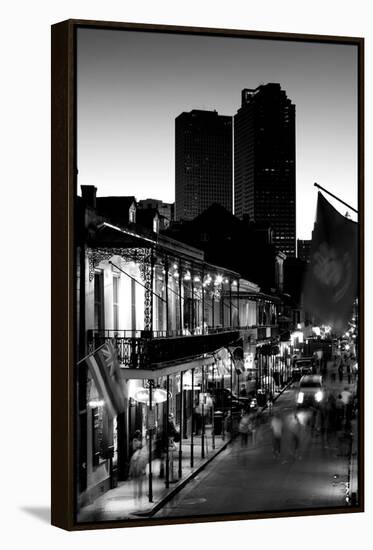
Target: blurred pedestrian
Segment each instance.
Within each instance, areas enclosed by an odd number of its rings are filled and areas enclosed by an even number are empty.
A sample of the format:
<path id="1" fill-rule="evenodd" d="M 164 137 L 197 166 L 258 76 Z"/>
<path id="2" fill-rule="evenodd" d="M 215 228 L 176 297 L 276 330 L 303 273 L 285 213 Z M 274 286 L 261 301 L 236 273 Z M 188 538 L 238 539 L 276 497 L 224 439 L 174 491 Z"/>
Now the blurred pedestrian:
<path id="1" fill-rule="evenodd" d="M 289 425 L 290 435 L 292 449 L 293 459 L 301 459 L 300 452 L 300 446 L 301 424 L 297 412 L 298 411 L 294 411 L 292 416 L 291 416 Z"/>
<path id="2" fill-rule="evenodd" d="M 339 381 L 342 382 L 343 380 L 343 366 L 342 362 L 341 362 L 338 368 Z"/>
<path id="3" fill-rule="evenodd" d="M 140 430 L 136 430 L 132 441 L 132 450 L 133 454 L 134 452 L 142 447 L 142 435 Z"/>
<path id="4" fill-rule="evenodd" d="M 341 393 L 341 398 L 343 405 L 343 422 L 345 430 L 349 430 L 351 426 L 352 408 L 352 394 L 346 386 L 343 391 Z"/>
<path id="5" fill-rule="evenodd" d="M 351 384 L 351 363 L 349 360 L 346 367 L 347 377 L 348 384 Z"/>
<path id="6" fill-rule="evenodd" d="M 174 416 L 173 413 L 170 413 L 168 419 L 168 426 L 167 431 L 168 429 L 168 436 L 173 438 L 175 442 L 181 441 L 180 440 L 180 434 L 176 427 L 174 420 Z"/>
<path id="7" fill-rule="evenodd" d="M 246 411 L 242 416 L 239 423 L 238 430 L 241 440 L 241 447 L 247 446 L 249 432 L 250 430 L 249 426 L 250 422 L 250 417 L 249 415 Z"/>
<path id="8" fill-rule="evenodd" d="M 272 432 L 272 440 L 273 456 L 276 458 L 280 457 L 281 453 L 281 446 L 283 426 L 283 422 L 280 416 L 276 415 L 273 415 L 270 421 L 270 424 Z"/>
<path id="9" fill-rule="evenodd" d="M 272 395 L 270 395 L 267 402 L 268 410 L 269 411 L 269 415 L 272 415 L 273 411 L 273 399 Z"/>
<path id="10" fill-rule="evenodd" d="M 310 417 L 308 422 L 310 427 L 311 435 L 313 436 L 318 430 L 318 415 L 319 411 L 317 407 L 311 405 L 309 408 Z"/>
<path id="11" fill-rule="evenodd" d="M 329 371 L 330 377 L 332 382 L 335 382 L 336 378 L 336 374 L 338 367 L 339 358 L 337 358 L 332 364 L 330 368 L 330 373 Z"/>
<path id="12" fill-rule="evenodd" d="M 168 447 L 169 467 L 169 472 L 170 482 L 175 482 L 174 469 L 174 455 L 177 450 L 177 447 L 174 441 L 173 437 L 169 437 L 168 442 Z"/>
<path id="13" fill-rule="evenodd" d="M 327 398 L 325 416 L 326 414 L 326 421 L 325 419 L 326 424 L 325 428 L 326 432 L 326 438 L 329 443 L 330 439 L 330 436 L 335 433 L 336 427 L 336 400 L 334 395 L 331 391 Z"/>
<path id="14" fill-rule="evenodd" d="M 256 413 L 252 411 L 249 415 L 249 433 L 251 433 L 251 441 L 253 446 L 257 445 L 256 444 L 256 439 L 258 423 L 258 417 Z"/>
<path id="15" fill-rule="evenodd" d="M 167 447 L 168 441 L 166 432 L 161 428 L 157 430 L 155 448 L 155 453 L 156 457 L 160 459 L 159 477 L 164 479 L 165 475 L 165 456 L 167 451 Z"/>
<path id="16" fill-rule="evenodd" d="M 146 467 L 148 460 L 148 455 L 147 446 L 145 445 L 136 450 L 131 457 L 130 461 L 129 476 L 132 481 L 133 481 L 134 499 L 136 505 L 140 505 L 142 500 L 143 490 L 143 482 L 145 478 L 146 474 Z"/>
<path id="17" fill-rule="evenodd" d="M 336 401 L 336 430 L 341 430 L 343 426 L 344 406 L 341 394 L 338 394 Z"/>
<path id="18" fill-rule="evenodd" d="M 225 415 L 223 421 L 223 439 L 225 439 L 225 435 L 227 435 L 227 437 L 232 436 L 233 432 L 233 428 L 231 411 L 229 410 Z"/>
<path id="19" fill-rule="evenodd" d="M 240 396 L 243 397 L 247 397 L 248 393 L 247 392 L 246 386 L 247 385 L 243 384 L 241 386 L 240 392 Z"/>

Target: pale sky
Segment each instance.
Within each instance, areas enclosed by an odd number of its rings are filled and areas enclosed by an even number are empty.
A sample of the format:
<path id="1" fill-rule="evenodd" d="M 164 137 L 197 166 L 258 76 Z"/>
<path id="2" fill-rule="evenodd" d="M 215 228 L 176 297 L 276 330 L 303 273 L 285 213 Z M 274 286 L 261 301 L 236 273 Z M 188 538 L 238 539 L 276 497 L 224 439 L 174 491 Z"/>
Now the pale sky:
<path id="1" fill-rule="evenodd" d="M 240 106 L 241 89 L 278 81 L 296 107 L 297 238 L 310 239 L 316 210 L 317 190 L 312 183 L 317 182 L 357 209 L 357 46 L 265 40 L 92 29 L 78 29 L 78 185 L 96 185 L 99 195 L 135 195 L 136 199 L 157 198 L 167 202 L 174 202 L 174 119 L 182 112 L 194 109 L 217 110 L 219 114 L 234 116 Z M 347 209 L 331 198 L 331 203 L 344 215 Z M 351 212 L 352 220 L 357 217 Z"/>

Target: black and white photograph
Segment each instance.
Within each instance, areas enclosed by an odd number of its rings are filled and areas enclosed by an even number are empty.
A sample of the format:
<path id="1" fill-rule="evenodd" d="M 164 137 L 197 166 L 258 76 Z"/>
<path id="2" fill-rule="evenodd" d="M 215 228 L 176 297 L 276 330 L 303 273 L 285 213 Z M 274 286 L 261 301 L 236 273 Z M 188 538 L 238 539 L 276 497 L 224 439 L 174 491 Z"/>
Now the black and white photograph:
<path id="1" fill-rule="evenodd" d="M 81 526 L 98 523 L 220 518 L 355 511 L 361 510 L 361 438 L 362 393 L 359 183 L 359 41 L 255 36 L 101 27 L 97 24 L 76 26 L 76 173 L 74 206 L 75 226 L 75 339 L 74 375 L 75 523 Z"/>

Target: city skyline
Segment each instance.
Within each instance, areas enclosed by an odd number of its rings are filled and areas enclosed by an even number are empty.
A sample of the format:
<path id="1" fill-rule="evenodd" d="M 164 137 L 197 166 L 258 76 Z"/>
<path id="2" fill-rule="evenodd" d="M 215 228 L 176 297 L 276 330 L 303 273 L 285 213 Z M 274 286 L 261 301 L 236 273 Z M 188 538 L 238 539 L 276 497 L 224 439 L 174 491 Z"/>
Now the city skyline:
<path id="1" fill-rule="evenodd" d="M 235 171 L 235 211 L 237 216 L 242 218 L 246 215 L 256 222 L 270 226 L 273 230 L 273 243 L 278 251 L 282 251 L 288 256 L 296 256 L 296 190 L 295 167 L 295 131 L 296 117 L 294 105 L 279 84 L 268 84 L 253 90 L 243 89 L 242 94 L 242 104 L 234 119 Z"/>
<path id="2" fill-rule="evenodd" d="M 192 220 L 213 204 L 217 203 L 225 207 L 231 213 L 233 206 L 232 159 L 232 129 L 233 121 L 231 117 L 222 116 L 215 111 L 208 111 L 192 110 L 189 114 L 185 112 L 178 116 L 175 122 L 175 220 Z"/>
<path id="3" fill-rule="evenodd" d="M 349 45 L 294 43 L 282 41 L 179 35 L 123 31 L 114 32 L 94 29 L 78 29 L 78 185 L 96 185 L 99 195 L 135 195 L 138 200 L 152 197 L 168 202 L 174 202 L 174 120 L 180 113 L 194 109 L 217 110 L 219 114 L 233 116 L 239 107 L 241 90 L 269 82 L 278 82 L 295 104 L 297 111 L 297 238 L 310 238 L 316 210 L 317 191 L 312 184 L 316 181 L 353 206 L 357 206 L 357 47 Z M 333 200 L 333 205 L 344 214 L 347 209 Z"/>

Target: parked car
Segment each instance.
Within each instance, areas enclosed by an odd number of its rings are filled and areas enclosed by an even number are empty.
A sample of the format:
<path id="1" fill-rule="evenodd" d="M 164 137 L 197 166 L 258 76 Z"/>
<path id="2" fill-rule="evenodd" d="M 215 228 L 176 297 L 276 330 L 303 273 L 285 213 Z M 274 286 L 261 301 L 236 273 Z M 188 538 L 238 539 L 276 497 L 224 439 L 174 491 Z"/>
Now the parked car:
<path id="1" fill-rule="evenodd" d="M 319 406 L 325 398 L 325 390 L 323 384 L 323 380 L 321 375 L 303 375 L 300 380 L 298 391 L 296 398 L 296 402 L 298 407 Z"/>
<path id="2" fill-rule="evenodd" d="M 300 380 L 300 379 L 303 375 L 314 374 L 313 358 L 307 357 L 307 359 L 306 357 L 299 359 L 295 360 L 294 365 L 292 371 L 294 381 L 295 380 Z"/>
<path id="3" fill-rule="evenodd" d="M 238 396 L 231 392 L 230 388 L 213 388 L 211 392 L 213 399 L 214 405 L 214 409 L 217 410 L 226 411 L 232 409 L 232 411 L 240 411 L 249 408 L 251 400 L 250 398 Z"/>

